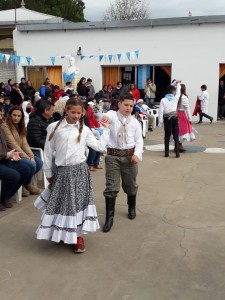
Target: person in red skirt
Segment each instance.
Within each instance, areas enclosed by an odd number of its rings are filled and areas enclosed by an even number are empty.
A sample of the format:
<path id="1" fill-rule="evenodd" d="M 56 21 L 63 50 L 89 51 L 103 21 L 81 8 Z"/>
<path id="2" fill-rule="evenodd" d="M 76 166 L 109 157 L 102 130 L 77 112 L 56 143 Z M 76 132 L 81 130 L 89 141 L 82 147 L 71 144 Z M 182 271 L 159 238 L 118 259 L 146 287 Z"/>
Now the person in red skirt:
<path id="1" fill-rule="evenodd" d="M 193 141 L 195 138 L 195 136 L 192 129 L 192 122 L 189 104 L 189 100 L 186 92 L 186 88 L 185 84 L 181 84 L 181 93 L 177 108 L 179 127 L 179 148 L 180 152 L 182 152 L 186 151 L 183 147 L 182 143 L 185 141 Z"/>

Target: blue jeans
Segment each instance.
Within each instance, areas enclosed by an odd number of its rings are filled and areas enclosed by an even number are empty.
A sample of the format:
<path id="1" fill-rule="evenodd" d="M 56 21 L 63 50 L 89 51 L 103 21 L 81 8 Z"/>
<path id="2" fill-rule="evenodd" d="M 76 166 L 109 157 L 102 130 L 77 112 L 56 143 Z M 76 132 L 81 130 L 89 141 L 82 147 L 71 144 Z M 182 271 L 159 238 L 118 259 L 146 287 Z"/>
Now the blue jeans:
<path id="1" fill-rule="evenodd" d="M 148 107 L 152 108 L 153 107 L 154 101 L 156 99 L 152 98 L 146 98 L 145 100 Z"/>
<path id="2" fill-rule="evenodd" d="M 43 164 L 42 160 L 39 158 L 35 156 L 34 159 L 35 157 L 35 163 L 29 159 L 23 158 L 19 161 L 22 165 L 28 167 L 29 169 L 29 179 L 23 184 L 26 185 L 30 184 L 32 178 L 34 174 L 38 173 L 41 168 L 42 168 Z"/>
<path id="3" fill-rule="evenodd" d="M 98 166 L 100 161 L 100 152 L 96 151 L 91 148 L 87 147 L 89 148 L 89 152 L 88 156 L 87 161 L 86 161 L 89 167 Z"/>
<path id="4" fill-rule="evenodd" d="M 30 171 L 29 167 L 21 163 L 21 161 L 16 162 L 14 161 L 9 160 L 5 160 L 0 163 L 0 179 L 2 180 L 1 189 L 1 202 L 4 203 L 5 201 L 10 199 L 17 191 L 20 187 L 22 185 L 29 181 L 29 171 Z"/>

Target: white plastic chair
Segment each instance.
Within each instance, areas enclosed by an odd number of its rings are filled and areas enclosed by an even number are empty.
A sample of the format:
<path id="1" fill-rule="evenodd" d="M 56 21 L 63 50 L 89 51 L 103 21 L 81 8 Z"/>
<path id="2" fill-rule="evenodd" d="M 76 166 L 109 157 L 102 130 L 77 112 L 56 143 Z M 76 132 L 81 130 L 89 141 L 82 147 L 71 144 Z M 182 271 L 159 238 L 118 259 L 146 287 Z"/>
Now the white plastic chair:
<path id="1" fill-rule="evenodd" d="M 32 182 L 36 187 L 37 185 L 38 180 L 42 180 L 43 177 L 44 181 L 44 187 L 47 188 L 49 184 L 45 175 L 43 168 L 38 172 L 38 173 L 34 175 L 32 179 Z M 44 159 L 43 150 L 40 148 L 31 147 L 30 146 L 31 150 L 39 151 L 41 160 L 44 161 Z"/>
<path id="2" fill-rule="evenodd" d="M 142 133 L 143 137 L 146 137 L 146 133 L 148 132 L 148 117 L 143 115 L 139 114 L 142 124 L 143 124 L 142 129 Z"/>
<path id="3" fill-rule="evenodd" d="M 159 115 L 158 108 L 153 108 L 155 109 L 150 109 L 148 110 L 149 114 L 153 116 L 154 118 L 153 128 L 156 128 L 157 124 L 157 119 Z"/>
<path id="4" fill-rule="evenodd" d="M 18 190 L 15 195 L 16 199 L 16 202 L 19 203 L 22 201 L 22 185 Z"/>

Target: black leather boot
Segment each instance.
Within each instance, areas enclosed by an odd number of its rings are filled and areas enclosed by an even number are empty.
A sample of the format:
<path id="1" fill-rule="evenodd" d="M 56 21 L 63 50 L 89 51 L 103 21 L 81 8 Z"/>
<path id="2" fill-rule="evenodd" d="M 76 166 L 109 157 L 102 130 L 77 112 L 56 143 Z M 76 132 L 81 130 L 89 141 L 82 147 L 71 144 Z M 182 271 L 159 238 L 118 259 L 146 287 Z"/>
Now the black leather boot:
<path id="1" fill-rule="evenodd" d="M 133 219 L 135 219 L 136 215 L 136 195 L 132 196 L 127 196 L 128 212 L 128 218 L 132 220 Z"/>
<path id="2" fill-rule="evenodd" d="M 175 143 L 175 148 L 176 158 L 179 158 L 180 156 L 179 146 L 179 142 L 177 140 Z"/>
<path id="3" fill-rule="evenodd" d="M 169 141 L 165 141 L 165 157 L 169 157 Z"/>
<path id="4" fill-rule="evenodd" d="M 106 212 L 106 216 L 105 223 L 103 227 L 103 232 L 108 232 L 110 231 L 112 226 L 113 226 L 113 221 L 115 210 L 115 204 L 116 198 L 105 198 Z"/>

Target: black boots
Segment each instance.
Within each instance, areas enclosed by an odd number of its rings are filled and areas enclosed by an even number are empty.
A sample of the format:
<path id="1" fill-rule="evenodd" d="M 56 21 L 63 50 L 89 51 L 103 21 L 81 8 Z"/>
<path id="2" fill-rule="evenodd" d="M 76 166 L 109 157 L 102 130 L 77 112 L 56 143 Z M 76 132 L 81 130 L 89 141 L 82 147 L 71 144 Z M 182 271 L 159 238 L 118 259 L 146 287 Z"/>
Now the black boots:
<path id="1" fill-rule="evenodd" d="M 105 198 L 106 212 L 106 218 L 105 223 L 103 227 L 103 232 L 108 232 L 110 231 L 112 226 L 113 226 L 113 221 L 115 210 L 115 204 L 116 198 Z"/>
<path id="2" fill-rule="evenodd" d="M 135 219 L 136 215 L 136 195 L 132 196 L 127 196 L 128 212 L 128 218 L 132 220 L 133 219 Z"/>
<path id="3" fill-rule="evenodd" d="M 165 157 L 169 157 L 169 141 L 165 141 Z"/>
<path id="4" fill-rule="evenodd" d="M 176 157 L 179 158 L 180 156 L 180 152 L 179 149 L 180 151 L 179 146 L 179 141 L 175 141 L 175 149 Z"/>

